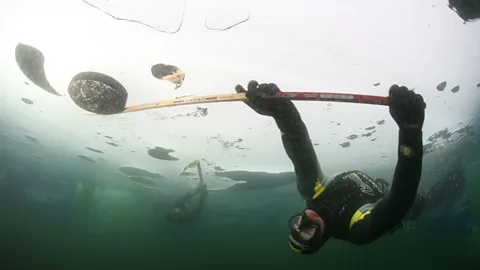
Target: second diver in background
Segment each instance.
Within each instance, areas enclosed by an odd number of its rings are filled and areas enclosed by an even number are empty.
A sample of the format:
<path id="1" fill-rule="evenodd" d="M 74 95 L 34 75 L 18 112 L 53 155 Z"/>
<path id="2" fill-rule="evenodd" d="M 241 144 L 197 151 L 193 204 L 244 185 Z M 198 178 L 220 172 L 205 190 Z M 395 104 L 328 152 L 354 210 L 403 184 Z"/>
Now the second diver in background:
<path id="1" fill-rule="evenodd" d="M 204 182 L 200 162 L 196 160 L 187 165 L 181 172 L 182 173 L 188 168 L 196 166 L 198 171 L 200 182 L 198 186 L 194 188 L 184 195 L 176 200 L 168 211 L 165 216 L 166 221 L 171 223 L 173 222 L 179 224 L 186 223 L 196 218 L 204 207 L 205 203 L 208 193 L 206 185 Z M 198 202 L 192 202 L 196 196 L 198 194 Z"/>

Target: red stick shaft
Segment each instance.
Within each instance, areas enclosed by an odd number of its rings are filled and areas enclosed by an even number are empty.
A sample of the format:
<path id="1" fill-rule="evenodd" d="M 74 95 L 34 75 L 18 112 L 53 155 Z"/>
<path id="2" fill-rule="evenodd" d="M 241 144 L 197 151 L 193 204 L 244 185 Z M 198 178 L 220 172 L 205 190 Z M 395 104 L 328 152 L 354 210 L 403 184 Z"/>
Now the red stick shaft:
<path id="1" fill-rule="evenodd" d="M 272 96 L 261 94 L 263 97 L 277 99 L 282 99 L 310 101 L 330 101 L 337 102 L 360 103 L 378 105 L 388 105 L 388 97 L 380 96 L 367 95 L 353 94 L 333 93 L 323 92 L 282 92 Z"/>

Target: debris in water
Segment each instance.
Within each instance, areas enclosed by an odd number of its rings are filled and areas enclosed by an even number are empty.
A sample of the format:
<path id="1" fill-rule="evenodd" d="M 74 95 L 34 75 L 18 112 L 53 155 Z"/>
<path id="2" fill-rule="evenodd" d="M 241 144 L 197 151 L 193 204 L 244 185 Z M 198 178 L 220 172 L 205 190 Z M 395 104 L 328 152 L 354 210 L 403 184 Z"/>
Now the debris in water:
<path id="1" fill-rule="evenodd" d="M 123 173 L 132 176 L 138 176 L 150 178 L 164 178 L 161 174 L 147 171 L 147 170 L 142 169 L 134 167 L 120 167 L 119 170 Z"/>
<path id="2" fill-rule="evenodd" d="M 32 105 L 33 103 L 34 105 L 34 102 L 26 98 L 21 98 L 21 99 L 24 103 Z"/>
<path id="3" fill-rule="evenodd" d="M 151 72 L 154 77 L 161 80 L 167 80 L 176 85 L 175 89 L 178 89 L 182 84 L 185 78 L 185 73 L 181 70 L 175 66 L 171 65 L 160 64 L 156 64 L 151 67 Z"/>
<path id="4" fill-rule="evenodd" d="M 44 64 L 45 59 L 43 53 L 39 50 L 31 46 L 19 43 L 16 47 L 15 52 L 15 56 L 17 64 L 23 73 L 29 80 L 42 89 L 54 95 L 61 96 L 49 83 L 45 73 Z"/>
<path id="5" fill-rule="evenodd" d="M 26 86 L 31 85 L 26 81 L 24 81 L 25 85 L 28 85 Z"/>
<path id="6" fill-rule="evenodd" d="M 272 189 L 283 186 L 295 183 L 296 177 L 294 172 L 290 172 L 272 173 L 257 171 L 244 171 L 236 170 L 238 171 L 233 171 L 215 172 L 215 176 L 219 177 L 223 180 L 229 181 L 233 181 L 238 182 L 234 185 L 230 186 L 227 190 L 236 191 L 244 191 L 264 189 Z"/>
<path id="7" fill-rule="evenodd" d="M 119 145 L 113 142 L 105 142 L 108 144 L 116 147 L 119 146 Z"/>
<path id="8" fill-rule="evenodd" d="M 378 137 L 371 139 L 371 141 L 374 141 L 378 139 Z"/>
<path id="9" fill-rule="evenodd" d="M 170 156 L 169 154 L 173 152 L 176 152 L 172 149 L 167 149 L 160 147 L 156 146 L 154 149 L 150 149 L 147 151 L 149 155 L 157 159 L 172 161 L 174 161 L 178 160 L 178 158 Z"/>
<path id="10" fill-rule="evenodd" d="M 456 93 L 460 90 L 460 86 L 458 85 L 453 88 L 451 90 L 452 93 Z"/>
<path id="11" fill-rule="evenodd" d="M 230 141 L 224 140 L 222 139 L 220 134 L 215 135 L 217 136 L 211 136 L 206 139 L 208 140 L 212 139 L 217 141 L 225 148 L 235 147 L 239 149 L 240 149 L 237 144 L 243 142 L 243 139 L 239 138 L 238 139 L 234 141 Z M 266 133 L 265 135 L 267 135 Z"/>
<path id="12" fill-rule="evenodd" d="M 128 176 L 128 180 L 129 179 L 135 182 L 146 185 L 151 186 L 155 185 L 156 183 L 156 182 L 150 179 L 137 176 Z"/>
<path id="13" fill-rule="evenodd" d="M 125 110 L 125 107 L 128 96 L 127 92 L 121 83 L 109 76 L 98 72 L 83 72 L 74 76 L 71 80 L 68 86 L 68 93 L 73 102 L 82 109 L 98 114 L 106 115 L 119 113 Z"/>
<path id="14" fill-rule="evenodd" d="M 440 138 L 447 139 L 449 138 L 451 134 L 450 134 L 448 129 L 446 128 L 442 130 L 436 132 L 427 139 L 429 141 L 433 141 Z"/>
<path id="15" fill-rule="evenodd" d="M 99 153 L 105 153 L 103 151 L 99 150 L 93 148 L 85 147 L 87 149 L 94 152 Z"/>
<path id="16" fill-rule="evenodd" d="M 31 141 L 35 143 L 40 144 L 38 140 L 34 137 L 33 136 L 25 135 L 26 138 Z"/>
<path id="17" fill-rule="evenodd" d="M 423 146 L 423 150 L 424 154 L 427 154 L 435 151 L 436 149 L 435 144 L 432 142 L 430 142 L 428 143 Z"/>
<path id="18" fill-rule="evenodd" d="M 219 166 L 214 166 L 214 170 L 218 171 L 222 172 L 220 171 L 224 171 L 226 170 Z"/>
<path id="19" fill-rule="evenodd" d="M 209 166 L 215 165 L 215 162 L 206 160 L 207 159 L 202 158 L 203 161 L 205 161 L 205 163 Z"/>
<path id="20" fill-rule="evenodd" d="M 445 81 L 437 85 L 437 87 L 436 87 L 438 91 L 443 91 L 445 88 L 447 84 L 447 82 Z"/>
<path id="21" fill-rule="evenodd" d="M 365 128 L 365 130 L 371 130 L 375 129 L 375 126 L 372 126 Z"/>
<path id="22" fill-rule="evenodd" d="M 344 148 L 350 147 L 351 143 L 350 145 L 350 142 L 345 142 L 341 144 L 339 144 L 339 145 Z"/>
<path id="23" fill-rule="evenodd" d="M 385 124 L 386 121 L 384 120 L 379 120 L 381 121 L 377 121 L 378 126 L 379 125 L 381 125 Z"/>
<path id="24" fill-rule="evenodd" d="M 448 143 L 454 143 L 466 138 L 471 138 L 475 134 L 473 130 L 473 126 L 467 125 L 462 128 L 457 129 L 451 132 L 447 128 L 440 130 L 436 132 L 427 139 L 429 142 L 424 146 L 424 150 L 425 150 L 424 154 L 433 152 L 444 147 Z"/>
<path id="25" fill-rule="evenodd" d="M 208 108 L 203 106 L 197 106 L 195 111 L 186 113 L 181 113 L 165 117 L 161 117 L 160 119 L 167 119 L 165 118 L 175 119 L 179 117 L 186 117 L 190 116 L 197 117 L 204 117 L 208 115 Z"/>
<path id="26" fill-rule="evenodd" d="M 77 155 L 77 157 L 86 161 L 93 162 L 91 163 L 96 163 L 95 160 L 92 159 L 88 157 L 81 155 Z"/>
<path id="27" fill-rule="evenodd" d="M 379 86 L 380 84 L 380 82 L 373 84 L 373 86 Z"/>
<path id="28" fill-rule="evenodd" d="M 370 137 L 373 133 L 377 132 L 374 130 L 373 131 L 363 134 L 361 134 L 361 137 Z"/>
<path id="29" fill-rule="evenodd" d="M 345 138 L 352 140 L 356 139 L 357 137 L 358 139 L 358 135 L 354 134 L 352 134 L 347 137 Z"/>
<path id="30" fill-rule="evenodd" d="M 103 137 L 110 139 L 114 139 L 110 136 L 105 136 Z"/>

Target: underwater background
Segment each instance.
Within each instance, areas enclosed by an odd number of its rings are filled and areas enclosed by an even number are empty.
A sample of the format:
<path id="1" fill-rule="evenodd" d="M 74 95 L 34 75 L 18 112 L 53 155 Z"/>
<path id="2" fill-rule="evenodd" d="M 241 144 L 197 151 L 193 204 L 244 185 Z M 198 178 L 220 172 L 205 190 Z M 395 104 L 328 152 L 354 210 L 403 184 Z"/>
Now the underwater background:
<path id="1" fill-rule="evenodd" d="M 442 0 L 371 1 L 346 1 L 308 0 L 296 2 L 260 0 L 147 0 L 137 1 L 115 0 L 14 0 L 0 3 L 0 270 L 49 269 L 270 269 L 437 269 L 480 270 L 480 22 L 466 22 Z M 236 84 L 246 85 L 249 80 L 277 83 L 283 91 L 324 91 L 386 96 L 392 84 L 406 85 L 424 97 L 427 107 L 423 130 L 424 146 L 423 172 L 419 192 L 427 191 L 453 168 L 464 171 L 466 182 L 448 192 L 440 203 L 429 209 L 418 219 L 366 246 L 356 246 L 333 238 L 316 255 L 304 256 L 292 251 L 288 244 L 288 219 L 306 207 L 296 188 L 293 167 L 281 144 L 280 133 L 272 119 L 258 115 L 241 102 L 189 105 L 113 115 L 94 115 L 82 109 L 70 90 L 74 75 L 89 71 L 102 73 L 116 79 L 124 90 L 125 106 L 185 97 L 234 93 Z M 347 103 L 295 101 L 309 132 L 323 170 L 329 175 L 356 169 L 391 182 L 397 158 L 398 130 L 386 107 Z M 194 159 L 200 161 L 209 193 L 205 207 L 197 219 L 186 225 L 167 224 L 163 218 L 173 201 L 197 185 L 199 180 L 194 169 L 179 175 L 182 168 Z"/>
<path id="2" fill-rule="evenodd" d="M 64 155 L 56 152 L 42 153 L 49 146 L 5 135 L 5 130 L 12 131 L 16 126 L 3 121 L 0 190 L 0 245 L 2 269 L 125 269 L 140 268 L 144 269 L 205 267 L 211 269 L 248 269 L 252 268 L 285 269 L 300 267 L 322 267 L 329 269 L 387 269 L 421 268 L 452 269 L 462 264 L 462 269 L 479 269 L 479 198 L 476 194 L 479 190 L 480 159 L 477 135 L 448 144 L 444 148 L 425 155 L 422 189 L 442 173 L 442 168 L 447 167 L 454 152 L 461 151 L 467 179 L 466 188 L 452 195 L 432 213 L 422 218 L 416 223 L 363 247 L 359 247 L 337 240 L 332 240 L 315 256 L 302 256 L 290 249 L 287 240 L 288 232 L 287 219 L 304 207 L 293 183 L 285 183 L 280 186 L 272 185 L 267 176 L 260 173 L 247 175 L 254 182 L 266 181 L 265 186 L 210 192 L 205 209 L 196 221 L 182 226 L 166 225 L 162 213 L 173 199 L 151 189 L 120 185 L 115 183 L 108 185 L 96 180 L 107 174 L 100 165 L 76 158 L 65 157 L 59 162 L 54 162 L 54 157 Z M 24 153 L 34 151 L 44 158 L 39 159 Z M 372 175 L 382 175 L 381 171 L 367 171 Z M 287 176 L 294 179 L 293 172 Z"/>

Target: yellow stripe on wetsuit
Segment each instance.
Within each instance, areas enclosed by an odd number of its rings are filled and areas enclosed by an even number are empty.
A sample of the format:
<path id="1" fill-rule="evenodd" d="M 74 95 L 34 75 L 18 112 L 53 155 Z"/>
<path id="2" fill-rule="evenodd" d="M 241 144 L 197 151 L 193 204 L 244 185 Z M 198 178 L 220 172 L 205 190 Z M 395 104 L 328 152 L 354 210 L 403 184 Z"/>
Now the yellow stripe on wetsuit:
<path id="1" fill-rule="evenodd" d="M 315 199 L 319 196 L 324 192 L 325 188 L 320 182 L 320 178 L 319 180 L 318 178 L 314 189 L 314 194 L 313 199 Z"/>
<path id="2" fill-rule="evenodd" d="M 290 248 L 296 252 L 302 252 L 300 250 L 296 248 L 290 243 L 289 242 L 289 246 L 292 247 Z"/>
<path id="3" fill-rule="evenodd" d="M 363 220 L 365 216 L 370 214 L 371 212 L 372 207 L 373 209 L 374 204 L 366 204 L 357 210 L 352 217 L 350 223 L 349 229 L 351 229 L 354 224 L 359 221 Z"/>
<path id="4" fill-rule="evenodd" d="M 359 221 L 363 220 L 365 216 L 371 213 L 371 209 L 373 208 L 374 204 L 366 204 L 357 210 L 351 219 L 349 228 L 351 229 L 354 224 Z M 315 199 L 318 197 L 325 191 L 325 187 L 320 183 L 320 179 L 317 179 L 316 186 L 315 184 L 313 199 Z M 294 249 L 293 246 L 292 249 Z"/>

